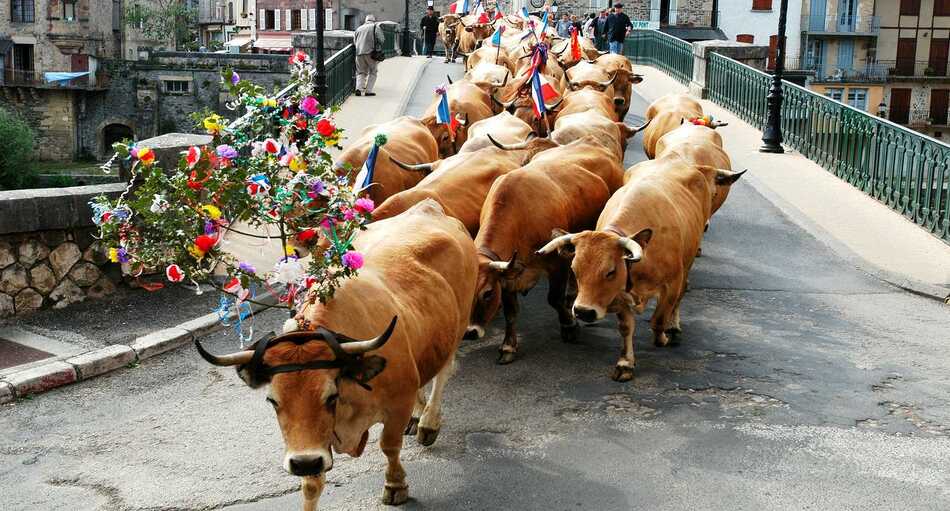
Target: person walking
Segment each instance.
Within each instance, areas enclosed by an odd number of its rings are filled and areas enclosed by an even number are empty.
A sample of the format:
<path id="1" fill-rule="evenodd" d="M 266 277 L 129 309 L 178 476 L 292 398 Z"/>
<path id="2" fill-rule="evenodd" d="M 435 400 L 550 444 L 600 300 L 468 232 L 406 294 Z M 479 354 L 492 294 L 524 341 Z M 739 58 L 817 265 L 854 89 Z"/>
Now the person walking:
<path id="1" fill-rule="evenodd" d="M 620 2 L 614 5 L 614 13 L 608 17 L 607 26 L 607 35 L 610 53 L 619 54 L 623 54 L 623 41 L 632 29 L 632 24 L 629 18 L 623 11 L 623 6 Z"/>
<path id="2" fill-rule="evenodd" d="M 601 51 L 607 51 L 607 26 L 608 16 L 606 10 L 601 10 L 598 18 L 597 18 L 595 26 L 595 36 L 597 49 Z"/>
<path id="3" fill-rule="evenodd" d="M 431 5 L 426 8 L 426 15 L 420 20 L 420 27 L 424 37 L 424 45 L 423 52 L 426 54 L 427 58 L 432 58 L 437 35 L 438 35 L 439 19 L 435 14 L 434 8 Z"/>
<path id="4" fill-rule="evenodd" d="M 372 14 L 368 14 L 363 25 L 357 28 L 354 35 L 356 54 L 356 96 L 375 96 L 373 89 L 376 81 L 378 61 L 373 58 L 376 51 L 381 49 L 381 44 L 385 36 L 381 28 L 376 22 L 376 17 Z"/>
<path id="5" fill-rule="evenodd" d="M 557 23 L 556 27 L 556 31 L 559 37 L 566 38 L 570 38 L 570 28 L 572 25 L 568 14 L 564 13 L 561 18 Z"/>

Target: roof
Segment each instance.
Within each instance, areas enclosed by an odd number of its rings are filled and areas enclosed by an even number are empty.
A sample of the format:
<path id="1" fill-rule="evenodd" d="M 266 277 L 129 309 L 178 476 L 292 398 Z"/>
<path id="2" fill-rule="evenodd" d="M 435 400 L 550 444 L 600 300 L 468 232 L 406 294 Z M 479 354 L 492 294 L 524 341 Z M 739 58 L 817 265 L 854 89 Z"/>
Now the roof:
<path id="1" fill-rule="evenodd" d="M 668 26 L 660 28 L 660 31 L 688 42 L 692 42 L 706 40 L 729 40 L 719 28 L 699 27 L 690 27 Z"/>
<path id="2" fill-rule="evenodd" d="M 293 48 L 290 34 L 283 35 L 269 34 L 258 34 L 258 39 L 254 42 L 253 47 L 271 51 L 285 51 L 290 52 Z"/>

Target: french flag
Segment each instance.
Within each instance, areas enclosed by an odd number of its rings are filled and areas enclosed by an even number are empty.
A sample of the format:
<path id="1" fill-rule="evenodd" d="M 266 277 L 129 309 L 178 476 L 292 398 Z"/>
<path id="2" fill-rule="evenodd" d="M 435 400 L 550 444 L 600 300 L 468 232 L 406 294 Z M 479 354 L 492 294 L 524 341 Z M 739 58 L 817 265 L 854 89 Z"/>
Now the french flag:
<path id="1" fill-rule="evenodd" d="M 459 0 L 449 5 L 449 12 L 453 14 L 460 14 L 468 12 L 469 8 L 468 0 Z"/>
<path id="2" fill-rule="evenodd" d="M 491 21 L 486 12 L 481 2 L 478 2 L 475 7 L 473 14 L 475 16 L 477 16 L 477 23 L 482 24 L 488 23 Z"/>
<path id="3" fill-rule="evenodd" d="M 494 34 L 492 35 L 491 40 L 492 45 L 497 47 L 501 46 L 502 39 L 502 35 L 504 31 L 505 27 L 504 25 L 499 25 Z"/>
<path id="4" fill-rule="evenodd" d="M 495 11 L 494 20 L 498 20 L 504 18 L 504 15 L 500 8 L 496 7 Z"/>
<path id="5" fill-rule="evenodd" d="M 532 96 L 534 111 L 535 115 L 539 118 L 543 117 L 547 111 L 545 103 L 559 96 L 554 88 L 536 68 L 532 78 Z"/>
<path id="6" fill-rule="evenodd" d="M 436 112 L 436 121 L 442 124 L 446 124 L 453 137 L 455 136 L 456 130 L 459 125 L 458 120 L 453 116 L 451 114 L 447 97 L 447 93 L 443 88 L 441 93 L 440 91 L 441 99 Z"/>
<path id="7" fill-rule="evenodd" d="M 379 146 L 374 143 L 360 171 L 355 178 L 352 189 L 355 196 L 369 188 L 373 180 L 376 161 L 378 154 Z"/>

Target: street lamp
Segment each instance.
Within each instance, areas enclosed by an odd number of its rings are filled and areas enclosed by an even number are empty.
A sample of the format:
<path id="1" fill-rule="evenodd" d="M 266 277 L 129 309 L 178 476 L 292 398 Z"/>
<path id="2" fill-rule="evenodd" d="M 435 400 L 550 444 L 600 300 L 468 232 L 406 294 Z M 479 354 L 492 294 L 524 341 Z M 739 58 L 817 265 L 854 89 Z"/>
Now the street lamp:
<path id="1" fill-rule="evenodd" d="M 758 151 L 769 153 L 783 153 L 784 151 L 781 144 L 783 140 L 781 129 L 781 108 L 783 100 L 782 85 L 782 76 L 784 71 L 786 23 L 788 0 L 781 0 L 780 8 L 777 46 L 775 67 L 772 82 L 768 96 L 768 111 L 767 120 L 762 139 L 763 144 Z"/>
<path id="2" fill-rule="evenodd" d="M 323 0 L 316 0 L 317 21 L 316 26 L 316 76 L 315 87 L 319 100 L 328 105 L 330 100 L 326 96 L 327 89 L 326 88 L 324 36 L 325 13 Z"/>
<path id="3" fill-rule="evenodd" d="M 409 0 L 405 0 L 405 4 L 404 27 L 402 37 L 402 56 L 408 57 L 412 55 L 412 50 L 410 42 L 411 35 L 409 27 Z"/>
<path id="4" fill-rule="evenodd" d="M 882 118 L 886 118 L 887 110 L 887 106 L 883 100 L 882 98 L 882 100 L 878 106 L 877 111 L 877 115 Z"/>

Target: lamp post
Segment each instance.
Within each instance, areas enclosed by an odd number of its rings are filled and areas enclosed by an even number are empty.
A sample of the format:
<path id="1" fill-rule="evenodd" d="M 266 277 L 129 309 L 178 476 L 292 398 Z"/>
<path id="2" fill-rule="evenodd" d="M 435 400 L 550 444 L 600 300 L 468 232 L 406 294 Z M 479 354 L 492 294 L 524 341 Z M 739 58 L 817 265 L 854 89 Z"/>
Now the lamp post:
<path id="1" fill-rule="evenodd" d="M 405 4 L 404 25 L 402 37 L 402 56 L 408 57 L 412 55 L 411 35 L 409 27 L 409 0 L 405 0 Z"/>
<path id="2" fill-rule="evenodd" d="M 782 85 L 782 76 L 784 71 L 786 23 L 788 0 L 781 0 L 779 18 L 778 36 L 776 51 L 776 60 L 773 78 L 768 97 L 768 111 L 767 120 L 762 139 L 763 144 L 758 151 L 768 153 L 783 153 L 784 150 L 781 145 L 783 138 L 781 130 L 781 108 L 783 100 Z"/>
<path id="3" fill-rule="evenodd" d="M 324 45 L 324 36 L 325 14 L 323 0 L 316 0 L 317 21 L 316 26 L 316 69 L 317 73 L 315 87 L 317 95 L 321 102 L 329 105 L 329 100 L 326 96 L 327 89 L 326 84 L 325 54 Z"/>
<path id="4" fill-rule="evenodd" d="M 877 109 L 877 113 L 878 117 L 882 118 L 886 118 L 887 112 L 887 107 L 886 103 L 882 100 L 879 104 Z"/>

